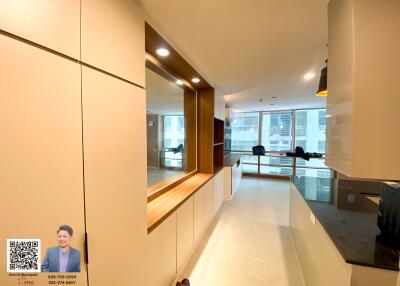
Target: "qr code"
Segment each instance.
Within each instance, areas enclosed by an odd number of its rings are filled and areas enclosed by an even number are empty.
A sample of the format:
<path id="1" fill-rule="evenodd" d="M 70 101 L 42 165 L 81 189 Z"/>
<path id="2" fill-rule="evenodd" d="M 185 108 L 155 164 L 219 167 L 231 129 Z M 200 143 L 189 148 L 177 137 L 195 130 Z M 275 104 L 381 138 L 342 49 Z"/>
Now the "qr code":
<path id="1" fill-rule="evenodd" d="M 40 272 L 40 248 L 41 246 L 40 239 L 7 239 L 7 272 Z"/>

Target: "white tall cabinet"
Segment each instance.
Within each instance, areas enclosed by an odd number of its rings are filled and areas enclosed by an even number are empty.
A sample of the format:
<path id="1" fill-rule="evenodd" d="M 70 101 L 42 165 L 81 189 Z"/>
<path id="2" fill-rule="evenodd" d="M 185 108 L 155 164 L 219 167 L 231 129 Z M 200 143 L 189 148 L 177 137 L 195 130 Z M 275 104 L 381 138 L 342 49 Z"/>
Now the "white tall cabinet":
<path id="1" fill-rule="evenodd" d="M 329 167 L 351 177 L 384 179 L 400 179 L 400 153 L 398 149 L 400 141 L 400 134 L 398 130 L 400 123 L 399 111 L 400 107 L 400 98 L 398 94 L 398 85 L 400 77 L 400 37 L 400 1 L 394 1 L 351 0 L 330 0 L 328 7 L 329 49 L 328 78 L 326 163 Z"/>
<path id="2" fill-rule="evenodd" d="M 0 1 L 0 103 L 0 169 L 1 173 L 0 226 L 0 285 L 18 285 L 17 277 L 9 276 L 6 270 L 6 239 L 41 239 L 41 261 L 47 248 L 57 245 L 56 230 L 62 224 L 72 225 L 74 231 L 73 247 L 81 252 L 81 272 L 76 274 L 75 285 L 144 285 L 147 230 L 146 219 L 146 128 L 144 82 L 145 61 L 144 54 L 144 18 L 140 7 L 136 1 L 122 0 L 81 0 L 40 0 L 16 0 L 12 1 Z M 40 273 L 24 281 L 33 285 L 68 284 L 64 279 L 49 281 L 47 273 Z M 85 232 L 88 239 L 85 247 Z"/>
<path id="3" fill-rule="evenodd" d="M 0 149 L 0 258 L 0 285 L 17 285 L 17 277 L 10 277 L 6 271 L 6 239 L 41 239 L 43 256 L 47 248 L 57 245 L 56 231 L 60 225 L 69 224 L 74 230 L 74 239 L 72 246 L 83 254 L 85 236 L 84 217 L 81 108 L 80 89 L 80 68 L 77 64 L 10 38 L 0 35 L 0 60 L 1 64 L 0 89 L 0 128 L 1 132 Z M 77 275 L 76 283 L 86 286 L 86 269 L 83 255 L 81 255 L 81 273 Z M 47 285 L 47 275 L 40 275 L 31 279 L 35 285 Z"/>
<path id="4" fill-rule="evenodd" d="M 89 261 L 88 267 L 90 283 L 94 285 L 129 284 L 142 285 L 144 268 L 141 257 L 147 255 L 144 247 L 146 236 L 146 169 L 144 163 L 146 159 L 145 144 L 137 138 L 146 138 L 145 129 L 145 96 L 143 90 L 132 85 L 83 66 L 82 76 L 83 106 L 83 125 L 85 180 L 85 191 L 86 221 L 88 237 Z"/>

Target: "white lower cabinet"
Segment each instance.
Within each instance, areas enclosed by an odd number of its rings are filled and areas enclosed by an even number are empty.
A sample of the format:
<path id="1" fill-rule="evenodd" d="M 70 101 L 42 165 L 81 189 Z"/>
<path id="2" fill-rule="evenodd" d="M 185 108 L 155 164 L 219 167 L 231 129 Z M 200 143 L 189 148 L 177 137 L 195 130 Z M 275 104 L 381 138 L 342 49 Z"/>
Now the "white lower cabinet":
<path id="1" fill-rule="evenodd" d="M 222 171 L 209 181 L 184 203 L 171 215 L 159 225 L 148 235 L 147 248 L 147 257 L 146 264 L 147 268 L 146 277 L 146 286 L 168 286 L 173 285 L 192 255 L 194 248 L 201 239 L 206 229 L 207 228 L 222 204 L 224 192 L 224 172 Z"/>
<path id="2" fill-rule="evenodd" d="M 231 166 L 227 166 L 225 167 L 224 168 L 224 200 L 230 200 L 232 197 L 232 168 Z"/>
<path id="3" fill-rule="evenodd" d="M 225 171 L 224 169 L 218 173 L 213 179 L 214 202 L 214 214 L 216 214 L 221 206 L 223 202 L 224 198 L 224 175 Z"/>
<path id="4" fill-rule="evenodd" d="M 232 197 L 233 197 L 239 186 L 242 178 L 242 165 L 241 161 L 238 161 L 238 163 L 232 166 Z"/>
<path id="5" fill-rule="evenodd" d="M 232 166 L 230 166 L 224 167 L 224 176 L 223 174 L 224 180 L 224 200 L 228 200 L 232 199 L 240 184 L 242 177 L 242 164 L 240 160 L 238 162 Z"/>
<path id="6" fill-rule="evenodd" d="M 177 211 L 177 272 L 180 273 L 185 265 L 190 256 L 193 249 L 194 243 L 193 221 L 194 215 L 193 211 L 194 209 L 194 198 L 192 197 L 184 203 Z"/>
<path id="7" fill-rule="evenodd" d="M 176 278 L 177 271 L 176 267 L 177 257 L 177 213 L 175 212 L 159 225 L 148 235 L 147 254 L 146 286 L 167 286 L 172 285 Z"/>
<path id="8" fill-rule="evenodd" d="M 194 218 L 193 222 L 194 226 L 194 244 L 196 245 L 197 243 L 200 239 L 201 238 L 205 223 L 205 191 L 204 186 L 203 188 L 199 190 L 195 193 L 193 197 L 194 199 Z"/>
<path id="9" fill-rule="evenodd" d="M 214 215 L 214 209 L 215 201 L 213 184 L 213 180 L 207 182 L 203 187 L 205 193 L 205 197 L 204 201 L 205 207 L 204 220 L 203 231 L 207 228 L 211 221 Z"/>

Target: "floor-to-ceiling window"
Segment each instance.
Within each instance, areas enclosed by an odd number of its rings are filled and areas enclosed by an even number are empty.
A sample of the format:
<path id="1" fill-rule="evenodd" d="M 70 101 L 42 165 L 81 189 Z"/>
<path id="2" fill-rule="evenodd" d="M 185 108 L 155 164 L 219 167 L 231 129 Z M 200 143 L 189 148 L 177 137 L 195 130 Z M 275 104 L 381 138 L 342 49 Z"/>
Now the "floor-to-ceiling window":
<path id="1" fill-rule="evenodd" d="M 253 146 L 257 145 L 259 141 L 259 112 L 252 113 L 248 112 L 249 113 L 236 113 L 231 116 L 231 150 L 240 152 L 245 151 L 251 151 Z"/>
<path id="2" fill-rule="evenodd" d="M 293 142 L 293 111 L 284 111 L 280 112 L 262 112 L 261 133 L 261 143 L 269 153 L 259 158 L 260 162 L 260 174 L 269 175 L 293 175 L 292 163 L 293 165 L 293 159 L 273 152 L 277 152 L 284 153 L 292 150 Z"/>
<path id="3" fill-rule="evenodd" d="M 296 122 L 295 127 L 295 145 L 303 148 L 307 152 L 325 153 L 326 131 L 326 109 L 310 109 L 308 110 L 296 110 L 295 113 Z M 296 174 L 301 175 L 323 177 L 330 177 L 330 170 L 325 165 L 323 159 L 311 159 L 307 161 L 297 157 L 296 162 Z"/>
<path id="4" fill-rule="evenodd" d="M 284 156 L 286 152 L 293 151 L 296 146 L 300 146 L 307 152 L 325 153 L 326 109 L 308 109 L 304 110 L 291 110 L 272 112 L 255 112 L 235 113 L 231 118 L 231 137 L 232 141 L 231 152 L 240 152 L 248 155 L 242 156 L 243 168 L 244 173 L 263 175 L 278 175 L 289 176 L 293 174 L 322 177 L 330 177 L 331 173 L 324 163 L 324 159 L 311 159 L 307 161 L 298 158 L 294 159 L 290 157 Z M 252 147 L 256 145 L 263 145 L 266 150 L 266 156 L 255 156 L 251 155 Z"/>

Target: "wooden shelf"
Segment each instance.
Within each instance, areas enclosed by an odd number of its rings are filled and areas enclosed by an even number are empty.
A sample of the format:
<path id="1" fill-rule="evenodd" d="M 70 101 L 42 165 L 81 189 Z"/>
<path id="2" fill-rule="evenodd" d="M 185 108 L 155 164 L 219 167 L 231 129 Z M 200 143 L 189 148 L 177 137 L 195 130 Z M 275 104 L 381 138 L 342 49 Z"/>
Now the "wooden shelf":
<path id="1" fill-rule="evenodd" d="M 153 200 L 147 204 L 147 228 L 149 233 L 155 228 L 171 214 L 214 176 L 213 174 L 198 173 L 162 195 Z"/>
<path id="2" fill-rule="evenodd" d="M 215 174 L 221 169 L 220 167 L 224 165 L 224 121 L 217 118 L 214 118 L 214 131 L 213 142 L 214 140 L 213 149 L 213 173 Z"/>
<path id="3" fill-rule="evenodd" d="M 224 121 L 221 120 L 217 118 L 214 118 L 214 144 L 216 143 L 223 142 L 224 140 Z"/>

